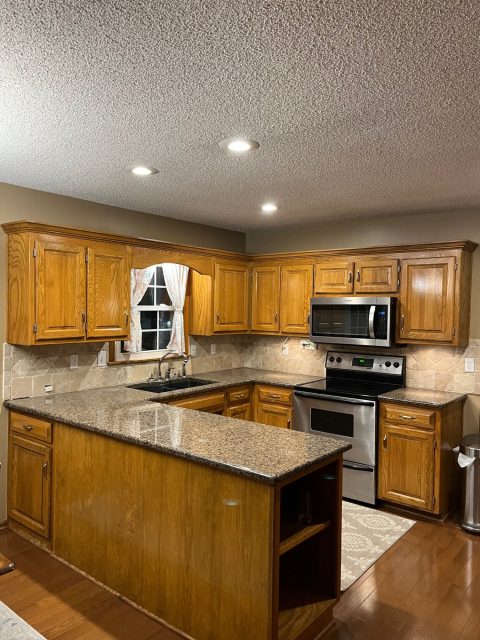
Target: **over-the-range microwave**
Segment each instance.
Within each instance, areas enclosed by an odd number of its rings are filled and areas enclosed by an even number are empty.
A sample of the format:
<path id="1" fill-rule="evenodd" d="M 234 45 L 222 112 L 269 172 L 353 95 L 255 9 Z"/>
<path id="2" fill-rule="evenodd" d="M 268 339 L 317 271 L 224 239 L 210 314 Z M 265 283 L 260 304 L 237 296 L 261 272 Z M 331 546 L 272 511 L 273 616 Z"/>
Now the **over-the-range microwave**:
<path id="1" fill-rule="evenodd" d="M 393 346 L 395 339 L 396 297 L 319 297 L 311 299 L 310 310 L 310 338 L 312 342 L 322 343 L 385 347 Z"/>

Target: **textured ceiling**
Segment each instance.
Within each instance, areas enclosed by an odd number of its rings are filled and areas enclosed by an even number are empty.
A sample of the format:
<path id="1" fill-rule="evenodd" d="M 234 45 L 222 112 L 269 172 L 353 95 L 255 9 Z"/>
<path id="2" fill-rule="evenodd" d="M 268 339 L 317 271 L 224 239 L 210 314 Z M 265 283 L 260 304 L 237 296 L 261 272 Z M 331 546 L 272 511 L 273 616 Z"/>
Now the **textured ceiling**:
<path id="1" fill-rule="evenodd" d="M 337 218 L 480 205 L 480 4 L 478 0 L 276 0 L 264 1 L 242 0 L 0 0 L 0 181 L 133 209 L 240 230 Z M 217 144 L 219 140 L 239 134 L 258 140 L 262 148 L 248 156 L 229 156 Z M 146 180 L 129 175 L 125 169 L 139 163 L 156 166 L 160 173 Z M 269 219 L 259 213 L 261 203 L 273 198 L 282 209 Z"/>

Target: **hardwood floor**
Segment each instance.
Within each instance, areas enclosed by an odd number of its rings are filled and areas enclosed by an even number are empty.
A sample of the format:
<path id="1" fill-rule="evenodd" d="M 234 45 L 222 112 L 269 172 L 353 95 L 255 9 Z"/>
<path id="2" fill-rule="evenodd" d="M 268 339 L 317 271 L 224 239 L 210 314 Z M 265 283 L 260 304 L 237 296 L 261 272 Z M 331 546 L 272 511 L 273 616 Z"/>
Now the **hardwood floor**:
<path id="1" fill-rule="evenodd" d="M 0 599 L 15 612 L 49 640 L 105 640 L 114 638 L 118 640 L 178 640 L 182 637 L 127 604 L 55 559 L 8 529 L 2 529 L 0 533 L 0 551 L 16 563 L 16 570 L 0 577 Z"/>
<path id="2" fill-rule="evenodd" d="M 450 522 L 444 525 L 418 522 L 365 573 L 342 597 L 334 612 L 336 620 L 335 628 L 328 632 L 321 640 L 480 640 L 480 537 L 467 533 Z"/>
<path id="3" fill-rule="evenodd" d="M 480 640 L 480 537 L 468 534 L 451 523 L 444 525 L 418 522 L 361 577 L 342 597 L 335 609 L 336 625 L 321 640 Z M 179 636 L 136 610 L 59 562 L 9 530 L 2 530 L 0 534 L 0 550 L 18 565 L 15 571 L 0 577 L 0 599 L 48 639 L 77 640 L 103 640 L 114 638 L 118 640 L 179 640 Z"/>

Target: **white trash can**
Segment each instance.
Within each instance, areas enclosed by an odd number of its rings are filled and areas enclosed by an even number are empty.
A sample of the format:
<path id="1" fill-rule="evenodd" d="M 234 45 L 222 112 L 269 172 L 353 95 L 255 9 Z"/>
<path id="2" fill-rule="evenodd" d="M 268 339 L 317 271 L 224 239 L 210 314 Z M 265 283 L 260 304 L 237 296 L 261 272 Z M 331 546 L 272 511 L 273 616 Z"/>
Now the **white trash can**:
<path id="1" fill-rule="evenodd" d="M 459 463 L 462 468 L 463 481 L 462 502 L 462 517 L 461 526 L 469 532 L 480 533 L 480 434 L 469 434 L 463 438 L 460 446 L 459 459 Z"/>

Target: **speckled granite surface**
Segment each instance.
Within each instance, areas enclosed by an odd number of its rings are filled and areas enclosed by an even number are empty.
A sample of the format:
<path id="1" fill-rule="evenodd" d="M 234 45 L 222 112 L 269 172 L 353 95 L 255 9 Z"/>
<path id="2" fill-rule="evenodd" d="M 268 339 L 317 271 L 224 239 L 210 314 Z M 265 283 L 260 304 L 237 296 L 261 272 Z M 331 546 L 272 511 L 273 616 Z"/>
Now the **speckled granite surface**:
<path id="1" fill-rule="evenodd" d="M 452 402 L 466 398 L 466 394 L 415 388 L 404 387 L 379 396 L 379 400 L 390 401 L 400 403 L 424 406 L 440 409 L 446 406 Z"/>
<path id="2" fill-rule="evenodd" d="M 350 445 L 340 441 L 207 413 L 174 407 L 148 400 L 158 400 L 158 394 L 131 389 L 121 386 L 32 398 L 5 401 L 6 406 L 19 411 L 65 423 L 122 440 L 250 477 L 263 482 L 272 483 L 289 476 L 329 456 L 349 449 Z M 315 379 L 311 377 L 258 371 L 254 369 L 238 369 L 225 372 L 208 373 L 208 380 L 216 379 L 216 384 L 197 388 L 197 393 L 249 382 L 262 382 L 290 387 L 297 383 Z M 163 399 L 185 396 L 185 392 L 162 394 Z"/>
<path id="3" fill-rule="evenodd" d="M 45 638 L 37 632 L 3 603 L 0 601 L 0 640 L 45 640 Z"/>

